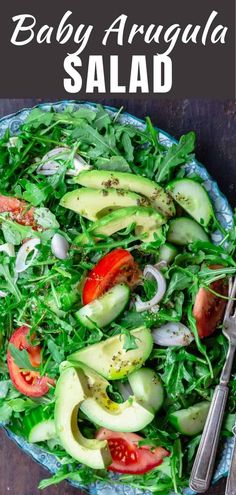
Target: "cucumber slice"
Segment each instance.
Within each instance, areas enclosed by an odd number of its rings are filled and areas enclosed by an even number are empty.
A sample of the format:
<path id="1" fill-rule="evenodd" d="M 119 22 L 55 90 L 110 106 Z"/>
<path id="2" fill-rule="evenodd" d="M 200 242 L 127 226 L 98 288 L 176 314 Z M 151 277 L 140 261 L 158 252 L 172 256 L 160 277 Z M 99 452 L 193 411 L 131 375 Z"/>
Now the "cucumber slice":
<path id="1" fill-rule="evenodd" d="M 152 408 L 154 412 L 157 412 L 163 404 L 164 400 L 164 392 L 162 384 L 160 379 L 156 373 L 151 369 L 147 368 L 143 368 L 134 372 L 128 376 L 128 380 L 130 385 L 132 389 L 133 394 L 139 402 L 148 408 Z"/>
<path id="2" fill-rule="evenodd" d="M 32 412 L 25 417 L 23 423 L 23 428 L 25 435 L 30 443 L 41 442 L 56 438 L 56 432 L 54 420 L 50 417 L 48 413 L 44 411 L 41 406 L 31 411 Z"/>
<path id="3" fill-rule="evenodd" d="M 198 223 L 191 219 L 187 217 L 180 217 L 174 219 L 169 222 L 169 229 L 167 235 L 167 240 L 174 244 L 181 245 L 187 245 L 195 241 L 199 240 L 206 241 L 210 241 L 206 233 L 202 227 Z"/>
<path id="4" fill-rule="evenodd" d="M 119 284 L 114 287 L 99 298 L 86 305 L 76 312 L 76 316 L 82 325 L 90 329 L 97 327 L 103 328 L 117 318 L 124 309 L 127 304 L 129 299 L 130 293 L 129 287 L 123 284 Z"/>
<path id="5" fill-rule="evenodd" d="M 49 419 L 39 423 L 33 427 L 29 435 L 28 439 L 30 443 L 34 443 L 41 442 L 56 438 L 56 434 L 55 423 L 53 419 Z"/>
<path id="6" fill-rule="evenodd" d="M 204 401 L 197 404 L 186 409 L 184 409 L 174 412 L 169 417 L 170 424 L 171 423 L 177 431 L 185 435 L 190 436 L 196 435 L 202 432 L 206 421 L 210 406 L 210 402 Z"/>
<path id="7" fill-rule="evenodd" d="M 160 247 L 159 252 L 158 261 L 166 261 L 167 264 L 170 264 L 174 259 L 178 253 L 178 251 L 176 247 L 169 243 L 166 243 Z"/>
<path id="8" fill-rule="evenodd" d="M 171 182 L 167 187 L 170 194 L 181 207 L 200 224 L 206 227 L 214 215 L 213 208 L 211 202 L 207 193 L 203 186 L 197 182 L 191 179 L 186 178 L 184 179 L 178 179 Z"/>

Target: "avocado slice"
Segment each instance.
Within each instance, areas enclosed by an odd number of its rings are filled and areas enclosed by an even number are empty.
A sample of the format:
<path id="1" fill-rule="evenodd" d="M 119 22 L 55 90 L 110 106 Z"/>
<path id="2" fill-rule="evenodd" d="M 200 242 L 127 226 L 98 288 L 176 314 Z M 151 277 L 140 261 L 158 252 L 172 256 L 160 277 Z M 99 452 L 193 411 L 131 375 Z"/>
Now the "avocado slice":
<path id="1" fill-rule="evenodd" d="M 154 410 L 138 401 L 133 395 L 126 401 L 122 403 L 118 403 L 111 400 L 107 394 L 106 390 L 109 386 L 109 382 L 100 376 L 87 366 L 82 365 L 83 370 L 88 379 L 88 385 L 90 394 L 81 404 L 80 409 L 91 421 L 100 426 L 119 432 L 133 432 L 141 430 L 154 419 Z M 82 366 L 79 362 L 78 366 Z"/>
<path id="2" fill-rule="evenodd" d="M 164 191 L 164 189 L 155 182 L 145 177 L 125 172 L 112 172 L 104 170 L 93 170 L 89 171 L 82 171 L 73 181 L 83 186 L 90 187 L 97 189 L 108 188 L 121 189 L 138 193 L 146 197 L 150 202 L 152 207 L 168 218 L 174 216 L 175 212 L 175 207 L 172 199 L 170 195 Z"/>
<path id="3" fill-rule="evenodd" d="M 90 220 L 94 221 L 106 215 L 119 208 L 131 206 L 144 206 L 149 204 L 147 199 L 137 194 L 132 192 L 113 189 L 101 189 L 103 190 L 86 188 L 80 188 L 67 193 L 63 196 L 60 202 L 60 205 L 77 213 Z"/>
<path id="4" fill-rule="evenodd" d="M 127 208 L 122 208 L 107 215 L 96 222 L 88 229 L 88 232 L 97 237 L 102 236 L 110 236 L 119 231 L 124 229 L 132 224 L 136 224 L 135 234 L 138 236 L 146 243 L 156 240 L 156 237 L 160 239 L 160 245 L 163 240 L 162 229 L 160 228 L 165 222 L 165 218 L 159 213 L 152 208 L 148 207 L 125 207 Z M 75 238 L 75 243 L 80 244 L 86 244 L 88 241 L 86 234 L 81 234 Z"/>
<path id="5" fill-rule="evenodd" d="M 80 462 L 94 469 L 105 469 L 111 462 L 111 458 L 108 446 L 106 441 L 101 441 L 94 439 L 86 439 L 80 432 L 77 419 L 79 408 L 82 402 L 90 393 L 88 387 L 88 381 L 84 373 L 81 369 L 76 369 L 73 367 L 66 367 L 62 372 L 56 386 L 55 397 L 56 395 L 55 412 L 55 423 L 57 436 L 61 444 L 69 455 Z"/>
<path id="6" fill-rule="evenodd" d="M 108 380 L 115 380 L 123 378 L 137 369 L 141 367 L 148 358 L 153 348 L 153 341 L 151 333 L 149 329 L 143 326 L 131 331 L 131 335 L 135 340 L 137 348 L 129 350 L 124 349 L 125 340 L 125 336 L 121 334 L 116 335 L 98 343 L 86 347 L 74 353 L 68 357 L 68 360 L 74 364 L 77 363 L 83 363 L 93 369 Z"/>

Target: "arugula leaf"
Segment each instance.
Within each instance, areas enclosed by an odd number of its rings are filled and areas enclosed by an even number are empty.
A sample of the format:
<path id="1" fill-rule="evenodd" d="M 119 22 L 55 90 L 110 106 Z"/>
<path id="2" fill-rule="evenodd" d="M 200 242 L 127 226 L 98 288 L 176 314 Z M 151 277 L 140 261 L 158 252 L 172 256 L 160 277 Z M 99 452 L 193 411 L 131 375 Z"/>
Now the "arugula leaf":
<path id="1" fill-rule="evenodd" d="M 153 126 L 150 118 L 148 117 L 146 117 L 146 127 L 147 131 L 150 135 L 154 148 L 155 153 L 164 151 L 166 149 L 160 144 L 159 139 L 159 133 Z"/>
<path id="2" fill-rule="evenodd" d="M 25 125 L 29 125 L 35 129 L 36 129 L 42 125 L 49 126 L 52 122 L 54 118 L 54 114 L 51 112 L 45 112 L 38 108 L 34 108 L 30 113 L 27 118 L 25 122 Z"/>
<path id="3" fill-rule="evenodd" d="M 177 269 L 175 269 L 172 276 L 165 295 L 165 300 L 168 300 L 175 290 L 176 291 L 181 291 L 192 286 L 193 280 L 189 275 Z"/>
<path id="4" fill-rule="evenodd" d="M 101 105 L 98 105 L 98 110 L 99 111 L 95 112 L 95 118 L 93 124 L 95 128 L 99 131 L 100 131 L 103 129 L 107 129 L 108 127 L 111 123 L 111 119 L 109 115 Z"/>
<path id="5" fill-rule="evenodd" d="M 82 107 L 77 110 L 69 114 L 74 120 L 81 119 L 85 119 L 90 123 L 91 123 L 96 120 L 97 116 L 97 112 L 91 109 L 84 107 Z M 64 117 L 65 113 L 64 111 L 61 115 Z"/>
<path id="6" fill-rule="evenodd" d="M 185 387 L 184 380 L 186 376 L 185 371 L 184 363 L 178 361 L 175 357 L 175 353 L 169 352 L 166 357 L 165 369 L 162 378 L 163 381 L 166 385 L 170 397 L 177 397 L 185 392 Z"/>
<path id="7" fill-rule="evenodd" d="M 122 327 L 133 329 L 143 325 L 147 324 L 146 320 L 147 314 L 147 312 L 137 313 L 136 311 L 132 311 L 132 310 L 123 315 L 120 322 L 120 323 L 122 326 Z"/>
<path id="8" fill-rule="evenodd" d="M 206 346 L 201 342 L 196 325 L 196 321 L 192 313 L 192 304 L 189 304 L 187 311 L 188 320 L 190 325 L 191 330 L 195 338 L 196 344 L 198 349 L 200 353 L 204 355 L 207 361 L 209 368 L 211 376 L 212 377 L 214 376 L 211 362 L 207 353 Z"/>
<path id="9" fill-rule="evenodd" d="M 45 228 L 53 229 L 57 229 L 59 228 L 59 224 L 54 214 L 47 208 L 43 207 L 40 207 L 35 210 L 34 215 L 36 222 L 40 225 Z"/>
<path id="10" fill-rule="evenodd" d="M 125 157 L 128 162 L 132 162 L 134 158 L 134 148 L 132 144 L 131 139 L 128 133 L 127 132 L 123 132 L 121 139 L 121 142 L 123 146 Z"/>
<path id="11" fill-rule="evenodd" d="M 11 343 L 9 343 L 8 348 L 12 357 L 13 358 L 16 365 L 21 369 L 33 371 L 37 370 L 36 369 L 36 368 L 32 366 L 31 361 L 30 363 L 29 355 L 26 349 L 21 350 L 19 349 Z"/>
<path id="12" fill-rule="evenodd" d="M 196 451 L 196 450 L 198 447 L 201 439 L 201 435 L 199 435 L 190 440 L 190 441 L 187 447 L 188 455 L 188 461 L 190 462 L 194 458 Z"/>
<path id="13" fill-rule="evenodd" d="M 114 156 L 109 159 L 106 159 L 101 157 L 96 160 L 95 165 L 99 170 L 117 171 L 120 172 L 131 172 L 131 169 L 124 157 L 120 156 Z"/>
<path id="14" fill-rule="evenodd" d="M 111 147 L 109 143 L 107 142 L 106 137 L 101 135 L 98 130 L 93 128 L 90 124 L 83 123 L 72 132 L 72 137 L 90 145 L 96 147 L 96 152 L 101 155 L 109 153 L 113 155 L 119 155 L 118 151 L 115 147 Z"/>
<path id="15" fill-rule="evenodd" d="M 11 384 L 11 380 L 1 380 L 0 383 L 0 399 L 6 398 L 7 395 Z"/>
<path id="16" fill-rule="evenodd" d="M 204 284 L 208 285 L 214 281 L 217 280 L 224 278 L 231 275 L 234 275 L 236 271 L 236 267 L 226 267 L 224 266 L 213 270 L 205 266 L 206 267 L 203 266 L 199 272 L 199 276 L 200 280 L 204 280 Z"/>
<path id="17" fill-rule="evenodd" d="M 49 339 L 47 343 L 48 348 L 52 357 L 56 363 L 60 364 L 64 359 L 64 353 L 63 349 L 59 349 L 61 348 L 51 339 Z"/>
<path id="18" fill-rule="evenodd" d="M 16 398 L 8 401 L 8 404 L 14 412 L 18 413 L 23 412 L 27 410 L 35 408 L 36 406 L 34 401 L 27 398 L 25 399 L 20 398 Z"/>
<path id="19" fill-rule="evenodd" d="M 10 420 L 13 412 L 11 407 L 5 402 L 0 405 L 0 423 L 8 423 Z"/>
<path id="20" fill-rule="evenodd" d="M 73 467 L 64 466 L 57 471 L 51 478 L 40 481 L 39 485 L 39 489 L 44 489 L 48 487 L 58 483 L 64 480 L 70 480 L 85 485 L 102 479 L 103 471 L 100 471 L 99 476 L 96 471 L 85 466 L 81 465 L 80 468 L 72 466 Z M 71 459 L 72 458 L 68 459 L 68 464 L 71 463 Z M 105 469 L 104 472 L 105 475 Z"/>
<path id="21" fill-rule="evenodd" d="M 143 282 L 144 292 L 145 290 L 146 299 L 149 300 L 153 298 L 157 290 L 157 284 L 155 280 L 153 279 L 149 279 L 145 278 Z"/>
<path id="22" fill-rule="evenodd" d="M 236 414 L 227 414 L 223 423 L 223 428 L 224 430 L 228 430 L 231 434 L 233 429 L 233 428 L 235 424 L 236 418 Z"/>
<path id="23" fill-rule="evenodd" d="M 41 480 L 39 483 L 38 488 L 42 490 L 51 486 L 55 484 L 56 485 L 61 482 L 67 479 L 69 474 L 67 470 L 65 470 L 65 466 L 64 466 L 60 469 L 53 475 L 49 478 Z"/>
<path id="24" fill-rule="evenodd" d="M 194 152 L 195 144 L 195 132 L 190 132 L 187 134 L 182 136 L 178 144 L 174 144 L 168 148 L 167 152 L 162 158 L 159 165 L 158 171 L 155 178 L 158 183 L 170 179 L 170 175 L 174 168 L 176 168 L 178 165 L 186 163 L 190 158 L 190 153 Z"/>
<path id="25" fill-rule="evenodd" d="M 10 273 L 8 265 L 2 265 L 4 264 L 0 265 L 0 276 L 2 275 L 4 278 L 6 282 L 6 287 L 15 297 L 17 302 L 19 302 L 21 299 L 21 294 L 15 282 Z"/>
<path id="26" fill-rule="evenodd" d="M 178 481 L 182 476 L 182 459 L 183 455 L 182 450 L 181 443 L 180 439 L 176 439 L 174 443 L 172 451 L 171 460 L 170 458 L 171 468 L 171 474 L 175 493 L 179 493 L 178 486 Z"/>
<path id="27" fill-rule="evenodd" d="M 35 237 L 35 231 L 30 227 L 18 224 L 18 223 L 11 220 L 10 220 L 2 215 L 1 217 L 0 215 L 0 221 L 2 221 L 2 229 L 5 241 L 15 245 L 17 245 L 21 244 L 24 239 L 28 238 Z"/>
<path id="28" fill-rule="evenodd" d="M 231 265 L 235 266 L 235 262 L 233 258 L 227 254 L 225 247 L 219 246 L 220 245 L 215 245 L 210 242 L 202 241 L 194 241 L 190 246 L 190 250 L 194 252 L 195 253 L 199 253 L 199 251 L 203 251 L 205 253 L 210 254 L 221 257 L 222 258 L 222 262 L 224 261 Z"/>
<path id="29" fill-rule="evenodd" d="M 25 179 L 24 184 L 25 190 L 23 193 L 23 199 L 27 201 L 36 207 L 41 204 L 45 202 L 51 194 L 52 194 L 53 190 L 50 184 L 47 181 L 47 184 L 36 184 L 31 182 Z"/>
<path id="30" fill-rule="evenodd" d="M 136 349 L 138 346 L 136 341 L 138 340 L 130 333 L 130 332 L 127 328 L 121 327 L 121 335 L 124 335 L 125 339 L 124 338 L 124 343 L 123 348 L 127 351 L 134 349 Z"/>

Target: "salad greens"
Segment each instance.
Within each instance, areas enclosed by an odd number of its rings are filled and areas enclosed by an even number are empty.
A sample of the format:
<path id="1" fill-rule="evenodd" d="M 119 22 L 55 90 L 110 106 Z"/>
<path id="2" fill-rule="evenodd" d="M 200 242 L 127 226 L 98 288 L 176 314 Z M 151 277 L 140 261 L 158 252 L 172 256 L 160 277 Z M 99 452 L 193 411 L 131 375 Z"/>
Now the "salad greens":
<path id="1" fill-rule="evenodd" d="M 161 267 L 161 271 L 166 280 L 167 290 L 158 308 L 137 313 L 134 303 L 129 306 L 108 326 L 101 328 L 94 324 L 92 330 L 81 324 L 75 315 L 81 307 L 81 293 L 86 275 L 103 256 L 118 247 L 129 250 L 141 271 L 147 264 L 154 265 L 158 262 L 159 247 L 164 244 L 168 233 L 167 222 L 162 228 L 162 238 L 155 236 L 147 243 L 132 221 L 126 228 L 111 235 L 100 235 L 100 243 L 90 230 L 91 222 L 75 212 L 60 205 L 61 198 L 78 186 L 74 181 L 76 156 L 82 158 L 85 164 L 96 169 L 111 172 L 129 172 L 155 181 L 164 188 L 171 179 L 184 176 L 182 165 L 190 160 L 194 151 L 195 135 L 191 131 L 168 149 L 159 141 L 159 134 L 147 117 L 145 130 L 119 122 L 120 111 L 110 115 L 101 105 L 94 109 L 82 107 L 74 112 L 72 105 L 63 112 L 45 112 L 38 108 L 33 109 L 15 137 L 8 130 L 0 141 L 0 173 L 1 195 L 14 197 L 27 203 L 26 214 L 33 212 L 33 223 L 21 221 L 3 207 L 0 199 L 0 244 L 12 243 L 17 254 L 26 239 L 38 238 L 37 256 L 32 259 L 28 256 L 28 268 L 16 275 L 15 268 L 16 257 L 0 249 L 0 420 L 18 435 L 26 435 L 24 428 L 25 418 L 39 406 L 49 418 L 53 418 L 55 401 L 54 386 L 50 385 L 47 395 L 31 398 L 19 392 L 10 380 L 6 359 L 7 351 L 21 371 L 35 371 L 28 352 L 8 343 L 14 331 L 23 325 L 28 325 L 33 345 L 41 347 L 41 358 L 37 370 L 42 377 L 48 376 L 57 382 L 60 372 L 60 363 L 76 351 L 118 334 L 125 336 L 124 351 L 135 350 L 137 342 L 129 331 L 143 325 L 151 330 L 169 322 L 183 322 L 192 332 L 195 340 L 187 347 L 162 347 L 155 345 L 147 363 L 161 378 L 165 392 L 164 404 L 151 423 L 140 432 L 146 445 L 166 448 L 172 454 L 161 465 L 144 474 L 124 474 L 112 481 L 107 470 L 94 470 L 86 466 L 78 466 L 78 462 L 71 458 L 57 440 L 48 440 L 41 444 L 45 450 L 56 455 L 62 466 L 54 476 L 40 483 L 40 489 L 65 479 L 85 485 L 94 481 L 123 483 L 163 495 L 168 495 L 171 490 L 180 493 L 187 484 L 200 436 L 188 437 L 175 430 L 168 418 L 171 413 L 203 401 L 210 401 L 227 353 L 227 342 L 220 329 L 206 339 L 200 339 L 192 309 L 199 288 L 207 288 L 211 294 L 227 299 L 227 295 L 219 294 L 219 285 L 209 285 L 234 275 L 236 271 L 235 252 L 235 227 L 229 232 L 223 229 L 224 237 L 220 245 L 213 245 L 210 240 L 198 240 L 178 248 L 178 253 L 172 262 Z M 222 437 L 230 436 L 236 407 L 236 382 L 234 369 L 230 386 L 230 391 Z M 58 160 L 59 165 L 53 173 L 47 175 L 38 171 L 46 154 L 57 147 L 65 147 L 67 155 Z M 56 233 L 63 235 L 70 245 L 65 259 L 56 258 L 51 251 L 51 240 Z M 133 290 L 144 300 L 148 301 L 156 294 L 156 283 L 147 278 Z M 84 436 L 94 439 L 97 427 L 80 411 L 79 420 Z M 111 381 L 108 395 L 121 404 L 123 399 L 116 381 Z M 82 245 L 75 243 L 75 239 L 83 232 L 87 241 Z M 209 235 L 215 228 L 214 219 L 205 230 Z M 187 216 L 179 206 L 176 216 Z"/>

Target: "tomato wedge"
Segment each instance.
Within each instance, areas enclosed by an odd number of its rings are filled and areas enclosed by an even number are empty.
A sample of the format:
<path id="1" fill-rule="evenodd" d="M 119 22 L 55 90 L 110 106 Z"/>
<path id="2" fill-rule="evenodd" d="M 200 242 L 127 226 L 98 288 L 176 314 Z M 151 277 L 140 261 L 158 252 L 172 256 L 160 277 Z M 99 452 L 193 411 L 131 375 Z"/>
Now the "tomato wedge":
<path id="1" fill-rule="evenodd" d="M 204 288 L 200 288 L 196 296 L 196 297 L 193 309 L 193 316 L 195 316 L 198 333 L 200 338 L 204 338 L 210 336 L 216 330 L 217 326 L 221 323 L 227 301 L 225 299 L 218 297 L 214 294 L 208 290 Z M 209 287 L 215 292 L 224 296 L 227 296 L 228 292 L 228 285 L 225 279 L 221 279 L 214 282 Z M 209 267 L 212 270 L 223 267 L 219 265 L 213 265 Z"/>
<path id="2" fill-rule="evenodd" d="M 38 371 L 30 371 L 32 370 L 21 371 L 19 367 L 15 363 L 8 349 L 7 356 L 7 361 L 10 377 L 15 387 L 23 394 L 30 397 L 39 397 L 45 395 L 49 390 L 49 384 L 54 385 L 55 381 L 46 376 L 41 377 Z M 15 331 L 9 342 L 22 351 L 24 348 L 28 352 L 31 365 L 37 368 L 40 364 L 41 360 L 41 350 L 40 346 L 33 346 L 28 342 L 27 337 L 30 328 L 26 326 L 21 326 Z"/>
<path id="3" fill-rule="evenodd" d="M 27 209 L 29 205 L 26 202 L 13 197 L 8 196 L 0 195 L 0 213 L 6 212 L 10 212 L 10 218 L 20 224 L 27 226 L 36 227 L 36 224 L 34 218 L 34 208 Z"/>
<path id="4" fill-rule="evenodd" d="M 121 248 L 119 248 L 112 251 L 103 257 L 92 270 L 89 274 L 85 282 L 82 296 L 83 304 L 85 305 L 97 298 L 116 284 L 121 283 L 125 283 L 131 287 L 137 284 L 140 277 L 140 271 L 136 262 L 130 252 Z"/>
<path id="5" fill-rule="evenodd" d="M 105 428 L 101 428 L 97 433 L 96 438 L 100 440 L 107 439 L 112 458 L 112 463 L 108 468 L 108 470 L 121 473 L 132 474 L 143 474 L 160 465 L 165 457 L 169 456 L 171 454 L 167 450 L 161 447 L 157 447 L 152 450 L 150 446 L 146 446 L 138 447 L 138 442 L 144 439 L 135 433 L 126 433 L 114 432 Z"/>

